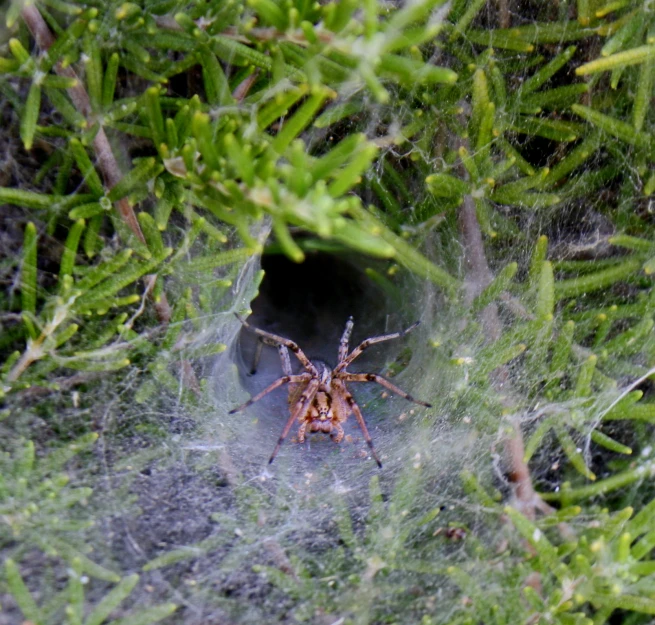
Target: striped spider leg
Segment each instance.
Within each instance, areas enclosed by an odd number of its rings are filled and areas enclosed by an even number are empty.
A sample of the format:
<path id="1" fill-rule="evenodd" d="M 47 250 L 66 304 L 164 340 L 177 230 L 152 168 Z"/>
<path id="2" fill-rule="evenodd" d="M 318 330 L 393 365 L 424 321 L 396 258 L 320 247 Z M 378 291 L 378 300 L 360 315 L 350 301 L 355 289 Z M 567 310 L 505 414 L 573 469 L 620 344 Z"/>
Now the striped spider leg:
<path id="1" fill-rule="evenodd" d="M 349 406 L 356 419 L 373 456 L 379 467 L 383 466 L 375 450 L 364 418 L 360 408 L 346 386 L 346 382 L 375 382 L 390 390 L 394 393 L 410 401 L 431 408 L 431 404 L 416 399 L 380 375 L 369 373 L 351 373 L 346 371 L 347 367 L 369 347 L 378 343 L 397 338 L 403 337 L 419 325 L 418 320 L 404 331 L 368 338 L 363 341 L 348 355 L 349 340 L 353 326 L 353 318 L 350 316 L 339 345 L 339 362 L 333 372 L 334 379 L 333 384 L 337 385 Z"/>
<path id="2" fill-rule="evenodd" d="M 272 391 L 284 385 L 289 384 L 289 401 L 290 413 L 288 419 L 269 460 L 269 464 L 273 462 L 281 446 L 294 424 L 298 424 L 298 441 L 302 443 L 307 433 L 319 432 L 328 433 L 337 444 L 344 438 L 343 422 L 353 413 L 378 466 L 382 466 L 375 449 L 362 412 L 346 385 L 347 382 L 375 382 L 407 400 L 430 408 L 428 403 L 416 399 L 381 376 L 371 373 L 350 373 L 345 369 L 369 346 L 403 336 L 417 326 L 417 322 L 404 331 L 368 338 L 349 353 L 349 342 L 354 323 L 352 316 L 348 320 L 339 344 L 337 367 L 332 369 L 320 361 L 311 362 L 295 342 L 251 326 L 237 314 L 240 323 L 260 337 L 260 342 L 255 354 L 254 373 L 261 351 L 261 345 L 266 344 L 278 347 L 284 375 L 243 404 L 231 410 L 230 414 L 242 411 Z M 294 375 L 291 368 L 289 350 L 296 356 L 305 369 L 303 373 Z"/>

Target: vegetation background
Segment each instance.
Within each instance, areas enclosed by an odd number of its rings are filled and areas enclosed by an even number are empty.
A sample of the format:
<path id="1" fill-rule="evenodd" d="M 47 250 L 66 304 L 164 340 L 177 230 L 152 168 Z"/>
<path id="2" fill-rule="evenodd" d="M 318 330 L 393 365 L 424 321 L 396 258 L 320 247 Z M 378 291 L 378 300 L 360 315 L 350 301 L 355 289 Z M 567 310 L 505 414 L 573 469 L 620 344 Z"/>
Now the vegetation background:
<path id="1" fill-rule="evenodd" d="M 296 623 L 542 623 L 557 624 L 650 623 L 655 613 L 655 525 L 653 421 L 655 228 L 652 204 L 655 191 L 655 4 L 650 0 L 417 0 L 401 3 L 372 0 L 157 0 L 89 2 L 12 0 L 4 5 L 0 54 L 0 218 L 0 487 L 0 624 Z M 271 469 L 264 467 L 286 417 L 284 395 L 242 416 L 227 412 L 280 374 L 274 351 L 265 354 L 260 374 L 248 376 L 252 348 L 233 313 L 247 313 L 257 293 L 254 319 L 329 360 L 348 314 L 356 316 L 356 339 L 422 322 L 410 336 L 363 361 L 362 370 L 380 371 L 434 407 L 415 410 L 372 389 L 357 391 L 385 467 L 378 471 L 353 424 L 344 443 L 287 444 Z"/>

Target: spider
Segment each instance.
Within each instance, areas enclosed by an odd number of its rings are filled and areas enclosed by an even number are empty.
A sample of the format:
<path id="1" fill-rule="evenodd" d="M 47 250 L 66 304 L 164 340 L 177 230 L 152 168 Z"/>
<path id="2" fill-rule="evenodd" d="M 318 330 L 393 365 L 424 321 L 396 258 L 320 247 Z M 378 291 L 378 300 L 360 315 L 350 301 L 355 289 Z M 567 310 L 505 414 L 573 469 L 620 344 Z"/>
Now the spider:
<path id="1" fill-rule="evenodd" d="M 294 423 L 299 423 L 298 442 L 303 443 L 307 432 L 321 432 L 329 434 L 336 444 L 344 439 L 343 424 L 352 412 L 355 417 L 378 466 L 382 464 L 376 452 L 361 410 L 346 386 L 347 382 L 375 382 L 404 398 L 421 406 L 432 407 L 429 403 L 415 399 L 383 377 L 372 373 L 349 373 L 346 368 L 371 345 L 404 336 L 416 327 L 418 321 L 404 331 L 367 338 L 349 353 L 349 342 L 354 323 L 352 316 L 348 320 L 339 344 L 338 363 L 334 369 L 320 361 L 311 362 L 297 344 L 290 340 L 251 326 L 245 319 L 235 313 L 242 325 L 259 336 L 261 342 L 278 347 L 284 375 L 243 404 L 231 410 L 229 414 L 240 412 L 281 386 L 289 383 L 289 397 L 290 415 L 269 460 L 271 465 Z M 288 350 L 293 352 L 305 369 L 303 373 L 293 375 Z M 261 347 L 260 342 L 255 357 L 254 374 Z"/>

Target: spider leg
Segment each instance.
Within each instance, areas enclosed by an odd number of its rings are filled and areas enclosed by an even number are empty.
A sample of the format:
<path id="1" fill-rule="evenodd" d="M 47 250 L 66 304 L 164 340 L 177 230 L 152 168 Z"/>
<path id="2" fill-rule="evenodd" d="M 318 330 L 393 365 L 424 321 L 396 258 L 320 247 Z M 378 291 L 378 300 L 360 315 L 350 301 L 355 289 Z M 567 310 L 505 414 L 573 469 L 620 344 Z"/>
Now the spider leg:
<path id="1" fill-rule="evenodd" d="M 291 377 L 293 376 L 288 350 L 284 345 L 278 345 L 278 351 L 280 358 L 283 371 L 286 376 Z M 291 382 L 288 387 L 288 400 L 290 404 L 291 400 L 295 393 L 295 385 Z"/>
<path id="2" fill-rule="evenodd" d="M 348 349 L 349 341 L 352 331 L 354 323 L 351 315 L 347 322 L 342 336 L 340 340 L 340 343 L 338 355 L 338 363 L 342 362 L 348 355 Z"/>
<path id="3" fill-rule="evenodd" d="M 336 435 L 333 436 L 333 441 L 336 443 L 340 443 L 343 439 L 345 434 L 342 426 L 338 423 L 333 423 L 332 426 L 335 431 L 336 431 Z"/>
<path id="4" fill-rule="evenodd" d="M 293 376 L 286 375 L 280 378 L 243 404 L 229 411 L 229 414 L 233 414 L 241 411 L 245 409 L 262 398 L 267 394 L 272 391 L 287 383 L 300 383 L 307 382 L 312 376 L 307 372 L 299 375 L 291 375 Z"/>
<path id="5" fill-rule="evenodd" d="M 419 325 L 420 321 L 417 321 L 404 331 L 373 337 L 366 339 L 355 348 L 349 355 L 339 362 L 334 371 L 337 372 L 342 371 L 357 358 L 361 355 L 362 352 L 372 345 L 385 341 L 403 337 Z"/>
<path id="6" fill-rule="evenodd" d="M 354 414 L 365 439 L 371 451 L 373 457 L 380 468 L 382 468 L 382 464 L 375 449 L 364 418 L 362 413 L 358 405 L 344 383 L 340 380 L 336 380 L 333 382 L 337 382 L 340 389 L 345 397 L 347 403 Z"/>
<path id="7" fill-rule="evenodd" d="M 289 376 L 293 375 L 289 356 L 288 349 L 283 345 L 278 345 L 278 351 L 280 358 L 283 371 L 285 375 Z"/>
<path id="8" fill-rule="evenodd" d="M 293 375 L 292 371 L 287 348 L 285 346 L 260 337 L 257 341 L 255 352 L 253 358 L 253 362 L 250 373 L 253 376 L 257 371 L 263 347 L 264 344 L 272 346 L 277 348 L 279 353 L 283 371 L 285 375 Z"/>
<path id="9" fill-rule="evenodd" d="M 256 346 L 250 373 L 252 375 L 256 374 L 261 356 L 262 351 L 264 342 L 261 340 L 257 340 Z"/>
<path id="10" fill-rule="evenodd" d="M 307 386 L 307 387 L 298 400 L 281 434 L 274 450 L 269 460 L 269 465 L 273 462 L 281 446 L 295 421 L 305 414 L 311 405 L 318 390 L 320 382 L 318 379 L 312 379 Z"/>
<path id="11" fill-rule="evenodd" d="M 388 389 L 394 393 L 414 403 L 428 407 L 432 407 L 431 404 L 416 399 L 383 377 L 375 374 L 365 373 L 358 374 L 354 373 L 347 373 L 340 378 L 346 382 L 374 382 Z"/>
<path id="12" fill-rule="evenodd" d="M 235 313 L 235 315 L 242 325 L 251 331 L 262 337 L 267 343 L 269 340 L 272 345 L 283 345 L 292 351 L 307 370 L 316 376 L 318 376 L 318 372 L 315 367 L 296 343 L 290 340 L 254 327 L 251 325 L 242 317 L 239 314 Z"/>
<path id="13" fill-rule="evenodd" d="M 304 421 L 299 428 L 298 433 L 298 442 L 300 443 L 304 443 L 305 441 L 305 435 L 308 423 L 307 421 Z"/>

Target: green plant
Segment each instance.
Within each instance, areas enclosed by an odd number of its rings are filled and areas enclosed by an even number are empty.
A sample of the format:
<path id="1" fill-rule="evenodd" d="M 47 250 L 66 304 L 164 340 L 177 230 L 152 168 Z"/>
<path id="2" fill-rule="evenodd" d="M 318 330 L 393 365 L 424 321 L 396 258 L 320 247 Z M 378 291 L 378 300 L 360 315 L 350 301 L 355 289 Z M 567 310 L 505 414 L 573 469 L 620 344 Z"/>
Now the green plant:
<path id="1" fill-rule="evenodd" d="M 149 624 L 158 622 L 173 613 L 177 607 L 173 604 L 162 604 L 138 610 L 132 610 L 127 614 L 114 619 L 110 617 L 121 609 L 120 605 L 129 597 L 139 580 L 139 575 L 132 575 L 114 580 L 116 584 L 97 604 L 89 613 L 85 615 L 85 586 L 89 584 L 89 580 L 84 574 L 84 567 L 79 559 L 74 559 L 69 570 L 69 580 L 67 585 L 49 605 L 39 607 L 26 585 L 14 561 L 7 558 L 5 562 L 5 573 L 9 589 L 24 617 L 36 625 L 45 625 L 49 623 L 63 622 L 72 624 L 97 625 L 104 623 L 127 625 Z"/>
<path id="2" fill-rule="evenodd" d="M 6 9 L 7 43 L 0 48 L 0 114 L 7 127 L 4 153 L 14 155 L 0 181 L 0 201 L 12 227 L 1 241 L 0 358 L 6 437 L 0 493 L 0 543 L 8 589 L 29 620 L 58 619 L 67 600 L 70 622 L 97 622 L 104 601 L 92 592 L 84 621 L 79 579 L 82 574 L 117 583 L 114 608 L 136 587 L 136 579 L 113 571 L 141 569 L 164 596 L 174 587 L 187 606 L 170 620 L 295 621 L 465 623 L 553 622 L 562 623 L 646 622 L 653 609 L 650 524 L 652 462 L 655 234 L 651 212 L 655 180 L 652 106 L 655 12 L 650 0 L 561 0 L 552 3 L 419 0 L 403 4 L 253 0 L 248 2 L 161 0 L 108 3 L 44 0 L 32 5 L 14 1 Z M 396 414 L 394 405 L 381 396 L 365 396 L 386 471 L 373 479 L 357 456 L 357 436 L 328 452 L 290 446 L 271 474 L 263 470 L 277 407 L 229 418 L 250 379 L 242 375 L 234 312 L 245 312 L 264 283 L 259 261 L 282 255 L 298 264 L 321 254 L 347 262 L 377 289 L 373 310 L 357 310 L 364 322 L 422 321 L 400 357 L 372 356 L 435 409 Z M 291 308 L 298 328 L 338 314 L 341 292 L 317 270 L 268 315 L 281 323 Z M 58 557 L 72 568 L 68 590 L 41 579 L 46 604 L 37 610 L 15 565 L 32 552 Z M 97 544 L 118 533 L 131 550 L 87 557 L 81 542 Z M 87 449 L 99 434 L 98 445 L 69 464 L 72 438 Z M 170 609 L 161 608 L 117 622 L 147 622 Z M 37 400 L 39 420 L 24 419 L 24 406 Z M 77 417 L 66 432 L 61 406 Z"/>

